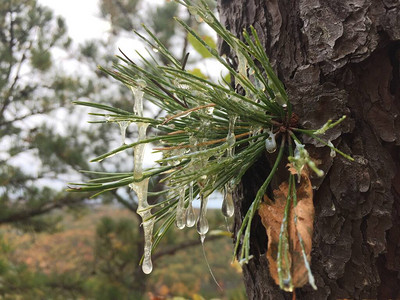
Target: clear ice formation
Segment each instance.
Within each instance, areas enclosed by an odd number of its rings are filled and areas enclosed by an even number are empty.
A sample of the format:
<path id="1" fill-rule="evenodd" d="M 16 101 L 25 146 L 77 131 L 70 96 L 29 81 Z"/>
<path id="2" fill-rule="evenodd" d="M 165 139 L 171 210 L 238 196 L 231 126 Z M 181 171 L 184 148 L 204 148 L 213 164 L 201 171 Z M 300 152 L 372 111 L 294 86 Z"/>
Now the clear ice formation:
<path id="1" fill-rule="evenodd" d="M 208 221 L 206 217 L 207 207 L 208 197 L 204 197 L 202 194 L 200 197 L 201 202 L 200 206 L 200 210 L 199 217 L 198 217 L 196 225 L 198 233 L 200 234 L 201 240 L 203 242 L 204 242 L 205 236 L 207 233 L 209 229 L 209 226 Z"/>
<path id="2" fill-rule="evenodd" d="M 126 130 L 130 123 L 129 121 L 119 121 L 118 124 L 119 124 L 122 140 L 122 144 L 125 144 L 126 132 Z"/>
<path id="3" fill-rule="evenodd" d="M 230 183 L 227 183 L 224 188 L 224 198 L 222 204 L 221 210 L 223 215 L 227 218 L 232 217 L 234 213 L 234 205 L 232 193 L 232 189 Z"/>
<path id="4" fill-rule="evenodd" d="M 192 227 L 195 225 L 196 219 L 196 218 L 193 206 L 192 204 L 193 200 L 193 182 L 190 182 L 189 187 L 189 200 L 188 198 L 189 204 L 186 210 L 186 226 L 188 227 Z"/>
<path id="5" fill-rule="evenodd" d="M 186 217 L 185 212 L 184 202 L 185 198 L 185 188 L 180 188 L 179 193 L 179 197 L 177 206 L 176 211 L 176 219 L 175 223 L 178 229 L 182 229 L 184 228 L 186 224 L 185 217 Z"/>
<path id="6" fill-rule="evenodd" d="M 228 157 L 233 157 L 234 153 L 234 145 L 236 142 L 236 138 L 234 132 L 234 128 L 237 117 L 238 116 L 229 116 L 229 123 L 228 132 L 227 136 L 226 141 L 228 145 L 227 154 Z"/>
<path id="7" fill-rule="evenodd" d="M 335 156 L 336 158 L 336 152 L 333 148 L 334 146 L 331 141 L 328 141 L 327 145 L 331 148 L 330 151 L 330 157 L 334 158 Z"/>
<path id="8" fill-rule="evenodd" d="M 275 136 L 277 135 L 273 133 L 272 130 L 269 130 L 268 132 L 269 136 L 266 138 L 265 142 L 265 146 L 268 153 L 272 153 L 276 151 L 277 147 Z"/>
<path id="9" fill-rule="evenodd" d="M 145 274 L 151 273 L 153 267 L 151 259 L 152 241 L 153 231 L 155 220 L 152 216 L 151 209 L 147 201 L 147 195 L 149 178 L 147 178 L 140 181 L 131 183 L 130 188 L 136 192 L 138 203 L 137 213 L 141 216 L 145 242 L 144 249 L 144 259 L 142 265 L 142 269 Z M 141 179 L 143 175 L 143 161 L 145 144 L 139 144 L 134 147 L 134 179 Z M 142 80 L 138 81 L 138 87 L 133 87 L 131 88 L 134 95 L 134 104 L 133 109 L 136 116 L 143 117 L 143 94 L 142 87 L 145 87 L 145 82 Z M 138 131 L 138 142 L 146 138 L 146 131 L 149 123 L 137 123 Z"/>

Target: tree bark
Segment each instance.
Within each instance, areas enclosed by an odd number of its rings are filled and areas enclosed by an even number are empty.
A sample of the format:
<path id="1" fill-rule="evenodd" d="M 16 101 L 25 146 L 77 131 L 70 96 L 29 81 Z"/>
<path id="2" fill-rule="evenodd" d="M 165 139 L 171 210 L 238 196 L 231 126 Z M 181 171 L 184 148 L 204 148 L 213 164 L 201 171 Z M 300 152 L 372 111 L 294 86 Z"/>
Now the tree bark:
<path id="1" fill-rule="evenodd" d="M 364 299 L 400 299 L 400 70 L 400 2 L 396 0 L 266 0 L 218 0 L 218 6 L 221 20 L 231 32 L 241 38 L 242 30 L 254 26 L 279 77 L 286 87 L 295 112 L 300 118 L 300 124 L 306 128 L 319 128 L 329 119 L 336 119 L 344 115 L 348 116 L 347 120 L 338 127 L 329 131 L 324 138 L 331 140 L 334 145 L 355 158 L 355 163 L 338 156 L 331 158 L 329 149 L 303 137 L 312 156 L 322 161 L 320 167 L 327 175 L 321 179 L 313 179 L 315 212 L 312 258 L 312 270 L 319 290 L 315 291 L 308 285 L 296 291 L 297 299 L 336 299 L 341 298 Z M 252 225 L 251 252 L 255 257 L 242 269 L 249 299 L 289 299 L 291 295 L 280 290 L 270 277 L 266 257 L 267 237 L 258 217 Z M 244 176 L 236 194 L 236 229 L 239 226 L 257 190 L 268 174 L 269 166 L 267 157 L 263 157 Z M 221 52 L 235 58 L 234 52 L 222 43 L 219 48 Z M 277 182 L 287 179 L 282 177 Z"/>

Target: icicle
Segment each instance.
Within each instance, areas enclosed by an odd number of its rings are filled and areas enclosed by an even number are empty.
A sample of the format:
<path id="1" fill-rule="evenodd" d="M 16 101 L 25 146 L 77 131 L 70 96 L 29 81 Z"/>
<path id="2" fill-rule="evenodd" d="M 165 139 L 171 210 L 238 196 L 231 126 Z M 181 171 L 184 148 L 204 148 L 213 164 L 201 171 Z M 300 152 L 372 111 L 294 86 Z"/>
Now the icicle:
<path id="1" fill-rule="evenodd" d="M 179 193 L 179 198 L 176 210 L 176 222 L 175 222 L 178 229 L 183 229 L 185 226 L 185 210 L 184 206 L 185 194 L 185 188 L 181 187 Z"/>
<path id="2" fill-rule="evenodd" d="M 131 89 L 134 95 L 134 103 L 133 110 L 134 114 L 140 117 L 144 116 L 143 115 L 143 97 L 144 93 L 142 89 L 142 88 L 146 87 L 146 82 L 143 80 L 140 79 L 135 82 L 138 84 L 138 87 L 131 87 Z"/>
<path id="3" fill-rule="evenodd" d="M 328 141 L 327 145 L 330 147 L 330 157 L 332 157 L 332 158 L 336 157 L 336 152 L 333 148 L 334 146 L 331 141 Z"/>
<path id="4" fill-rule="evenodd" d="M 141 216 L 142 220 L 142 224 L 144 232 L 144 238 L 145 242 L 144 249 L 144 259 L 142 265 L 142 269 L 145 274 L 149 274 L 152 270 L 151 254 L 152 244 L 152 237 L 155 220 L 156 219 L 152 218 L 151 210 L 147 201 L 147 193 L 149 178 L 144 179 L 144 180 L 130 184 L 131 189 L 135 191 L 138 199 L 138 206 L 137 213 Z"/>
<path id="5" fill-rule="evenodd" d="M 190 182 L 189 189 L 189 204 L 186 210 L 186 226 L 188 227 L 192 227 L 194 226 L 196 221 L 194 209 L 192 204 L 193 200 L 193 182 Z"/>
<path id="6" fill-rule="evenodd" d="M 145 243 L 144 248 L 144 259 L 142 265 L 142 269 L 145 274 L 149 274 L 153 268 L 151 259 L 152 239 L 153 231 L 155 220 L 152 216 L 151 209 L 147 201 L 147 196 L 149 177 L 138 182 L 134 182 L 130 185 L 131 189 L 135 191 L 138 201 L 137 213 L 141 216 L 144 233 L 144 239 Z M 136 115 L 142 117 L 143 115 L 143 93 L 142 88 L 146 86 L 146 82 L 140 79 L 135 83 L 139 84 L 137 88 L 131 87 L 134 97 L 134 106 L 133 110 Z M 143 175 L 143 161 L 145 144 L 139 144 L 134 147 L 134 179 L 140 179 Z M 146 131 L 149 124 L 147 123 L 137 123 L 138 131 L 138 141 L 144 140 L 146 137 Z"/>
<path id="7" fill-rule="evenodd" d="M 139 144 L 134 147 L 134 178 L 138 179 L 142 177 L 143 167 L 142 165 L 144 156 L 145 144 Z M 138 141 L 140 141 L 146 138 L 146 131 L 149 124 L 147 123 L 137 123 L 138 129 Z"/>
<path id="8" fill-rule="evenodd" d="M 196 227 L 197 225 L 197 230 L 200 235 L 202 243 L 203 241 L 204 243 L 205 236 L 209 229 L 209 226 L 208 221 L 206 217 L 207 207 L 208 197 L 204 197 L 202 194 L 200 197 L 201 203 L 199 216 L 197 220 Z"/>
<path id="9" fill-rule="evenodd" d="M 119 124 L 122 140 L 122 144 L 125 144 L 126 130 L 130 123 L 129 121 L 119 121 L 118 124 Z"/>
<path id="10" fill-rule="evenodd" d="M 232 217 L 234 213 L 234 205 L 232 193 L 232 188 L 230 183 L 227 183 L 224 188 L 224 198 L 222 204 L 221 210 L 223 215 L 227 218 Z"/>
<path id="11" fill-rule="evenodd" d="M 272 153 L 276 151 L 277 147 L 275 136 L 276 134 L 273 133 L 271 129 L 270 131 L 268 131 L 269 136 L 266 138 L 265 142 L 265 146 L 268 153 Z"/>
<path id="12" fill-rule="evenodd" d="M 234 145 L 236 142 L 234 131 L 235 124 L 237 117 L 236 115 L 232 116 L 229 116 L 229 123 L 228 132 L 227 136 L 226 141 L 228 145 L 227 154 L 228 157 L 233 157 L 234 153 Z"/>

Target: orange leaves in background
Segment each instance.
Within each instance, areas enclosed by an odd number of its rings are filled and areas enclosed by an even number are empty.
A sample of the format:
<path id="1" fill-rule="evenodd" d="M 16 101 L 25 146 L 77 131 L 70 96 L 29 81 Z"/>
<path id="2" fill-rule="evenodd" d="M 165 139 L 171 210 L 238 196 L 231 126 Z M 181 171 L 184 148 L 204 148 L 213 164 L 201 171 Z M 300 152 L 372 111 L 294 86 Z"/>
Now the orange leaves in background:
<path id="1" fill-rule="evenodd" d="M 270 199 L 265 194 L 264 201 L 259 208 L 259 214 L 268 236 L 268 246 L 267 257 L 270 267 L 270 274 L 277 284 L 281 284 L 278 272 L 278 254 L 280 233 L 283 229 L 282 222 L 284 222 L 285 207 L 290 200 L 290 203 L 287 224 L 287 241 L 284 232 L 282 235 L 283 244 L 282 249 L 286 249 L 286 253 L 281 253 L 280 257 L 281 261 L 281 269 L 287 269 L 292 283 L 283 282 L 286 291 L 290 291 L 297 287 L 301 287 L 310 281 L 313 286 L 313 280 L 312 275 L 308 273 L 309 264 L 311 256 L 314 212 L 312 186 L 309 177 L 308 170 L 303 170 L 301 176 L 301 181 L 294 196 L 293 194 L 288 201 L 289 187 L 288 181 L 280 184 L 279 189 L 273 191 L 274 201 Z M 294 175 L 296 171 L 290 166 L 289 171 Z M 289 247 L 284 248 L 286 240 Z M 297 205 L 294 204 L 297 198 Z M 305 257 L 306 256 L 307 262 L 304 261 Z M 284 259 L 285 255 L 287 259 Z"/>

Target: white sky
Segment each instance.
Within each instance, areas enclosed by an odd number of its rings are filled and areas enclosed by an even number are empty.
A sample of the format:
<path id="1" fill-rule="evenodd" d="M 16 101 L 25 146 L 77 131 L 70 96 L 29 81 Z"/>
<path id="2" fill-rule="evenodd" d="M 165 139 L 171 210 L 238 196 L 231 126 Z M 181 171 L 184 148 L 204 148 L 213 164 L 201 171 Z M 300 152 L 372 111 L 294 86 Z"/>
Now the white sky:
<path id="1" fill-rule="evenodd" d="M 100 38 L 106 38 L 108 30 L 110 29 L 109 23 L 100 17 L 99 4 L 98 0 L 38 0 L 41 4 L 49 7 L 54 11 L 56 15 L 62 15 L 66 20 L 69 34 L 75 42 L 80 43 L 87 39 Z M 146 0 L 144 6 L 140 8 L 144 10 L 148 7 L 161 4 L 166 0 Z"/>
<path id="2" fill-rule="evenodd" d="M 69 34 L 75 42 L 80 43 L 87 39 L 98 38 L 104 38 L 109 28 L 109 24 L 100 18 L 100 16 L 98 0 L 70 0 L 66 1 L 60 0 L 38 0 L 42 5 L 50 7 L 54 11 L 56 15 L 62 15 L 66 20 Z"/>

